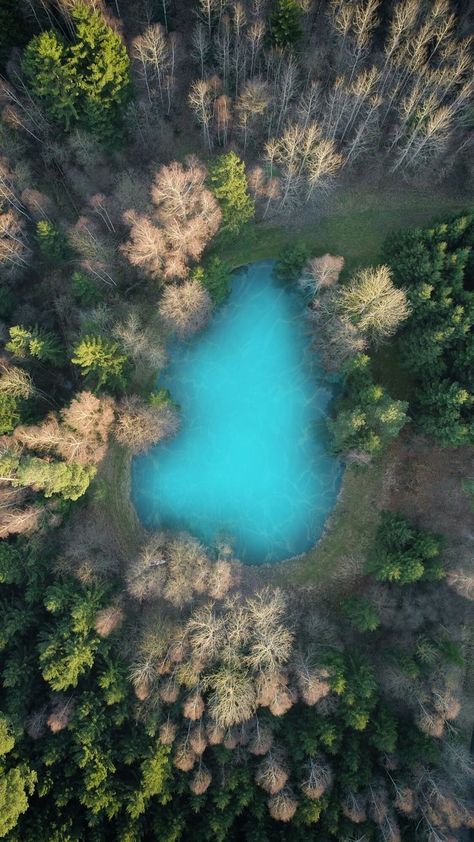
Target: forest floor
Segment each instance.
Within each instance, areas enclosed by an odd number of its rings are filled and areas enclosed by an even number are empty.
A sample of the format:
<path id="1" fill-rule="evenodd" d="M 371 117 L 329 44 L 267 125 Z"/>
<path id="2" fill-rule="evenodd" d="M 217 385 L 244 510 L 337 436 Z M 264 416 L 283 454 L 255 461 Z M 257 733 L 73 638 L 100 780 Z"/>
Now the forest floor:
<path id="1" fill-rule="evenodd" d="M 346 272 L 379 261 L 383 243 L 388 234 L 402 228 L 426 224 L 469 207 L 473 204 L 457 193 L 436 193 L 406 188 L 384 192 L 355 189 L 337 193 L 332 198 L 329 206 L 311 222 L 293 219 L 292 224 L 273 226 L 260 223 L 248 228 L 233 244 L 217 243 L 212 252 L 229 262 L 233 269 L 258 260 L 277 258 L 284 246 L 302 240 L 313 254 L 330 253 L 344 255 Z M 389 490 L 393 482 L 398 445 L 396 441 L 381 463 L 376 463 L 364 471 L 351 467 L 346 469 L 338 501 L 322 537 L 315 547 L 301 557 L 277 565 L 246 568 L 245 578 L 271 581 L 276 584 L 291 584 L 326 589 L 336 578 L 342 587 L 359 573 L 377 525 L 379 509 L 389 506 Z M 130 459 L 120 447 L 112 446 L 101 468 L 99 478 L 103 491 L 100 506 L 108 530 L 114 529 L 121 538 L 122 547 L 128 554 L 137 551 L 144 534 L 130 499 Z M 411 385 L 406 373 L 400 365 L 396 342 L 379 351 L 374 360 L 376 378 L 388 388 L 393 397 L 403 399 L 409 397 Z M 469 476 L 462 472 L 457 475 L 469 480 Z"/>

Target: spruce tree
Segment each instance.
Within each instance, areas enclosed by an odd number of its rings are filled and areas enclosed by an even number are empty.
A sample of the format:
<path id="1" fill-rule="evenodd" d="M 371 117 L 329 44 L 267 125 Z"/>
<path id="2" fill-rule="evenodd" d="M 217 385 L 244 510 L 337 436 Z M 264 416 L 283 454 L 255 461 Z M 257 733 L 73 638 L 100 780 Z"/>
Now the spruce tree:
<path id="1" fill-rule="evenodd" d="M 244 163 L 235 152 L 230 152 L 219 157 L 216 163 L 210 167 L 210 180 L 213 192 L 219 202 L 222 211 L 223 229 L 234 235 L 238 234 L 244 225 L 252 219 L 255 213 L 254 203 L 249 193 Z"/>
<path id="2" fill-rule="evenodd" d="M 276 0 L 275 6 L 270 19 L 270 36 L 272 44 L 277 47 L 290 49 L 295 47 L 302 35 L 302 31 L 300 22 L 301 16 L 301 8 L 297 0 Z"/>
<path id="3" fill-rule="evenodd" d="M 68 47 L 61 38 L 54 31 L 46 31 L 31 39 L 24 51 L 22 65 L 27 81 L 34 96 L 42 101 L 51 118 L 61 124 L 65 130 L 69 130 L 79 118 L 79 97 L 80 93 L 76 74 L 68 62 Z"/>
<path id="4" fill-rule="evenodd" d="M 74 355 L 71 362 L 80 367 L 82 374 L 86 380 L 98 389 L 108 385 L 121 387 L 124 383 L 124 371 L 127 357 L 116 342 L 100 336 L 94 336 L 88 335 L 74 347 Z"/>
<path id="5" fill-rule="evenodd" d="M 5 347 L 11 354 L 21 359 L 33 358 L 45 363 L 50 363 L 53 365 L 61 365 L 64 361 L 64 353 L 57 336 L 52 332 L 37 326 L 30 328 L 25 327 L 21 325 L 14 325 L 9 330 L 10 338 Z"/>
<path id="6" fill-rule="evenodd" d="M 79 2 L 72 7 L 70 14 L 74 27 L 73 43 L 69 44 L 54 31 L 46 31 L 31 39 L 23 54 L 23 69 L 33 95 L 43 102 L 52 119 L 61 124 L 66 131 L 79 124 L 95 135 L 106 144 L 113 145 L 117 138 L 117 131 L 130 89 L 130 62 L 121 37 L 108 26 L 100 10 L 91 9 L 90 5 Z"/>

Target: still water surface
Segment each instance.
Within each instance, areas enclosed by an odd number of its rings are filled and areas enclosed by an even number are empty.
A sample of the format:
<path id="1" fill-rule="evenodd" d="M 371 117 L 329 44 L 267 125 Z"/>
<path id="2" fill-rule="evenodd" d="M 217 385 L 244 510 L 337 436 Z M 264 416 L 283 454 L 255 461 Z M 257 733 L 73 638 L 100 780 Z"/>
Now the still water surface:
<path id="1" fill-rule="evenodd" d="M 168 387 L 181 410 L 181 428 L 175 438 L 134 459 L 132 467 L 132 499 L 142 522 L 149 528 L 167 528 L 188 531 L 210 546 L 222 539 L 232 538 L 236 556 L 247 563 L 275 562 L 306 551 L 317 541 L 337 497 L 341 474 L 341 464 L 327 453 L 324 421 L 333 388 L 325 376 L 311 347 L 301 294 L 273 279 L 273 262 L 265 261 L 250 265 L 234 276 L 231 295 L 207 329 L 188 343 L 177 344 L 170 350 L 170 364 L 158 385 Z"/>

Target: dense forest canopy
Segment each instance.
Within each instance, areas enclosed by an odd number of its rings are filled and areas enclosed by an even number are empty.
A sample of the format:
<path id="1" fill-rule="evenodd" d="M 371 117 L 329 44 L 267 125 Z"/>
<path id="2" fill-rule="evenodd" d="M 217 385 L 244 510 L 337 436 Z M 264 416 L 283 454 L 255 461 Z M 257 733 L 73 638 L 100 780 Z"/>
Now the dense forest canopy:
<path id="1" fill-rule="evenodd" d="M 474 414 L 474 279 L 472 3 L 438 0 L 131 0 L 0 0 L 0 837 L 14 842 L 316 840 L 325 842 L 457 842 L 473 827 L 471 734 L 472 662 Z M 188 533 L 146 532 L 136 520 L 128 495 L 130 459 L 180 431 L 181 409 L 159 380 L 176 340 L 186 341 L 204 328 L 229 296 L 232 269 L 257 257 L 275 257 L 277 283 L 299 287 L 314 352 L 339 384 L 325 434 L 329 447 L 345 464 L 344 487 L 326 535 L 306 559 L 282 563 L 278 572 L 245 569 L 227 541 L 208 548 Z M 400 196 L 396 220 L 387 197 Z M 414 204 L 414 195 L 429 196 L 428 208 Z"/>

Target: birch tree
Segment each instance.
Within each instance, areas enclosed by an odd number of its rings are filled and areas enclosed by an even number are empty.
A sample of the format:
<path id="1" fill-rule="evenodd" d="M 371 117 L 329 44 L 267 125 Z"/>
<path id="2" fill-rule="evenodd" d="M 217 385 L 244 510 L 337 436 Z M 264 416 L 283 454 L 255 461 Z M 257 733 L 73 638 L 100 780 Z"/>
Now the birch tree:
<path id="1" fill-rule="evenodd" d="M 165 79 L 171 67 L 169 42 L 164 27 L 158 24 L 151 25 L 140 35 L 133 40 L 132 47 L 132 54 L 139 66 L 141 75 L 144 81 L 150 103 L 155 90 L 154 86 L 156 83 L 161 103 L 163 106 L 165 89 Z"/>
<path id="2" fill-rule="evenodd" d="M 212 142 L 210 130 L 210 126 L 213 114 L 213 91 L 212 86 L 209 80 L 201 79 L 192 83 L 188 99 L 190 107 L 194 113 L 198 123 L 201 125 L 205 144 L 211 152 L 212 146 Z"/>
<path id="3" fill-rule="evenodd" d="M 252 79 L 244 86 L 236 103 L 236 109 L 238 116 L 238 123 L 239 129 L 243 137 L 243 147 L 245 152 L 249 138 L 253 138 L 258 130 L 259 124 L 269 105 L 270 99 L 269 91 L 266 82 L 260 79 Z"/>

